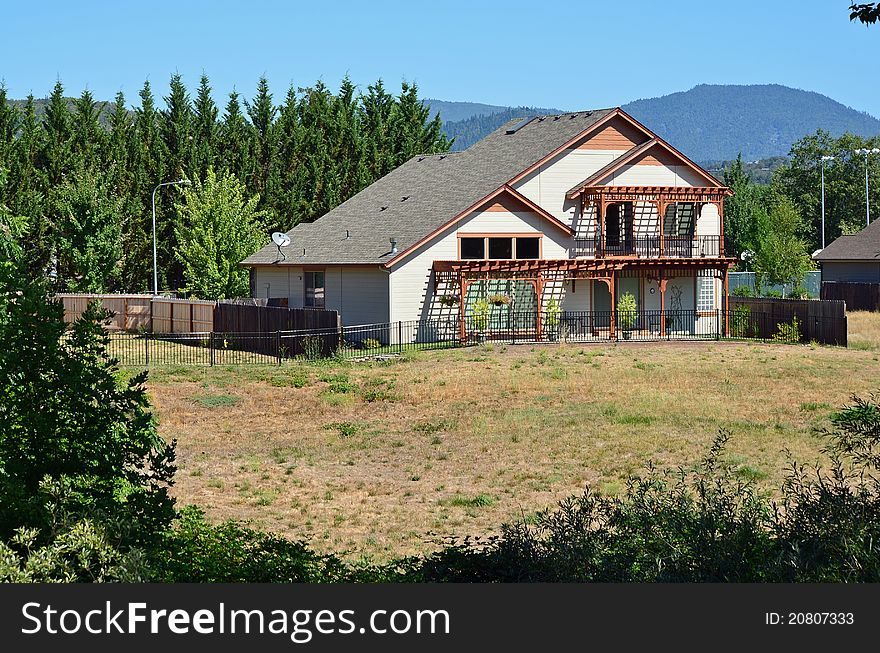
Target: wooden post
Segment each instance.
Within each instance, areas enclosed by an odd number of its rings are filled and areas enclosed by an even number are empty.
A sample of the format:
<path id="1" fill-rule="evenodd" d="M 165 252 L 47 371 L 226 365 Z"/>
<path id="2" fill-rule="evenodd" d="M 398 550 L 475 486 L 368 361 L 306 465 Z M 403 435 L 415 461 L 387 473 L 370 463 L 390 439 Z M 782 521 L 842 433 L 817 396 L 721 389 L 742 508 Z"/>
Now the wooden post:
<path id="1" fill-rule="evenodd" d="M 609 287 L 611 299 L 610 333 L 610 339 L 616 340 L 616 295 L 615 291 L 616 283 L 616 270 L 612 270 L 609 279 Z"/>
<path id="2" fill-rule="evenodd" d="M 667 279 L 661 276 L 658 282 L 658 284 L 660 295 L 660 334 L 661 338 L 666 336 L 665 298 L 665 294 L 667 285 Z"/>
<path id="3" fill-rule="evenodd" d="M 463 273 L 459 273 L 460 301 L 459 326 L 459 344 L 465 342 L 467 336 L 466 332 L 465 311 L 465 296 L 469 286 L 469 282 L 466 282 L 463 276 Z"/>
<path id="4" fill-rule="evenodd" d="M 536 297 L 536 303 L 537 307 L 536 314 L 536 338 L 538 341 L 542 341 L 543 329 L 542 311 L 543 307 L 542 297 L 543 287 L 543 280 L 539 277 L 534 282 Z"/>
<path id="5" fill-rule="evenodd" d="M 658 207 L 659 237 L 660 249 L 659 256 L 661 257 L 665 256 L 665 237 L 664 233 L 665 227 L 665 214 L 667 203 L 662 199 L 658 201 Z"/>
<path id="6" fill-rule="evenodd" d="M 719 218 L 719 256 L 723 257 L 725 255 L 724 246 L 724 204 L 723 199 L 717 203 Z M 725 281 L 726 279 L 726 272 L 725 274 Z"/>
<path id="7" fill-rule="evenodd" d="M 728 277 L 729 269 L 725 267 L 723 279 L 723 300 L 721 304 L 725 316 L 724 325 L 724 333 L 725 337 L 729 337 L 730 333 L 729 326 L 729 314 Z"/>
<path id="8" fill-rule="evenodd" d="M 604 257 L 605 230 L 604 225 L 604 217 L 605 209 L 604 194 L 600 194 L 600 197 L 596 205 L 598 213 L 598 224 L 599 228 L 598 233 L 599 237 L 597 250 L 595 254 L 596 258 Z"/>

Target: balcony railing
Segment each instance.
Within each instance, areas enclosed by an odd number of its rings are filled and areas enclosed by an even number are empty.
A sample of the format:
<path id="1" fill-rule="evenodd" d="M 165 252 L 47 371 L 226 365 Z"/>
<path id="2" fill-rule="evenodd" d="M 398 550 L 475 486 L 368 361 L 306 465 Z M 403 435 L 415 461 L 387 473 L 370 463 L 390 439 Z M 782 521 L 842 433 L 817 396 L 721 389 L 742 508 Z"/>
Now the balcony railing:
<path id="1" fill-rule="evenodd" d="M 590 238 L 576 238 L 573 250 L 573 257 L 591 257 L 600 258 L 612 256 L 634 256 L 642 258 L 657 258 L 661 257 L 684 258 L 719 257 L 721 253 L 721 236 L 664 236 L 661 243 L 660 236 L 637 237 L 613 239 L 598 234 Z"/>

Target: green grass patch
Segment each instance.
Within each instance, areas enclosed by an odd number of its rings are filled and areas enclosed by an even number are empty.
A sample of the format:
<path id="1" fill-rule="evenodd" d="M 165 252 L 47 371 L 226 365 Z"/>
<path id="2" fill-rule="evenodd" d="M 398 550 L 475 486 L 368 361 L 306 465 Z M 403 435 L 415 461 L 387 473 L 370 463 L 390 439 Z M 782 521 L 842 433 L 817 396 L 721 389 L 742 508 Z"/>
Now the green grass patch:
<path id="1" fill-rule="evenodd" d="M 446 499 L 440 501 L 440 505 L 444 506 L 469 508 L 480 507 L 488 507 L 495 504 L 496 500 L 493 496 L 486 494 L 479 494 L 472 497 L 468 497 L 459 495 Z"/>
<path id="2" fill-rule="evenodd" d="M 229 407 L 238 404 L 241 400 L 240 398 L 232 395 L 222 394 L 203 394 L 193 396 L 192 399 L 196 404 L 206 408 L 216 408 Z"/>

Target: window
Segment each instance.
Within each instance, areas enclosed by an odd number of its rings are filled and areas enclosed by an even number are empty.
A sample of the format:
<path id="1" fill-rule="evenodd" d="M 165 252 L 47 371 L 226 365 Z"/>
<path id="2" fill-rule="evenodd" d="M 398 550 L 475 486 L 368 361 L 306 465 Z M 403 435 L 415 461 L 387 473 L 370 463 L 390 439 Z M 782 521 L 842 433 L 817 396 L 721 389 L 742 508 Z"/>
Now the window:
<path id="1" fill-rule="evenodd" d="M 715 279 L 712 277 L 697 277 L 697 311 L 711 311 L 715 309 Z"/>
<path id="2" fill-rule="evenodd" d="M 523 235 L 525 236 L 464 236 L 459 238 L 460 244 L 460 259 L 495 260 L 528 259 L 539 259 L 541 251 L 541 236 Z"/>
<path id="3" fill-rule="evenodd" d="M 692 236 L 694 232 L 695 204 L 691 202 L 680 202 L 667 205 L 664 217 L 663 228 L 664 236 L 668 237 L 681 236 Z"/>
<path id="4" fill-rule="evenodd" d="M 305 284 L 304 307 L 325 308 L 325 273 L 322 269 L 321 271 L 305 271 L 304 276 Z"/>
<path id="5" fill-rule="evenodd" d="M 502 259 L 513 259 L 513 239 L 509 237 L 503 238 L 490 238 L 488 240 L 488 258 L 493 260 Z"/>
<path id="6" fill-rule="evenodd" d="M 481 237 L 467 237 L 461 239 L 460 245 L 461 249 L 461 259 L 485 259 L 485 238 Z"/>
<path id="7" fill-rule="evenodd" d="M 538 259 L 540 250 L 540 239 L 536 237 L 516 237 L 516 259 Z"/>

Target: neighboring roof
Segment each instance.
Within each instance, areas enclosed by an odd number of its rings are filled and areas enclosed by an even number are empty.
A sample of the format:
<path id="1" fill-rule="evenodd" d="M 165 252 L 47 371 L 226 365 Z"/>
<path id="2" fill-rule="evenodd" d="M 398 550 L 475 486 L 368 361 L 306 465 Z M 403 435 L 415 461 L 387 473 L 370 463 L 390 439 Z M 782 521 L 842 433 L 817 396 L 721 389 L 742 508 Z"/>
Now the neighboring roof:
<path id="1" fill-rule="evenodd" d="M 274 264 L 385 264 L 392 259 L 389 238 L 396 238 L 400 256 L 427 236 L 478 204 L 519 173 L 566 144 L 616 111 L 612 108 L 535 118 L 509 135 L 506 131 L 521 120 L 515 118 L 463 152 L 416 156 L 312 223 L 301 223 L 288 232 L 292 242 L 285 250 L 286 260 L 281 261 L 275 244 L 269 244 L 243 261 L 243 265 Z"/>
<path id="2" fill-rule="evenodd" d="M 880 220 L 876 220 L 857 234 L 841 236 L 813 257 L 815 261 L 867 261 L 880 262 Z"/>
<path id="3" fill-rule="evenodd" d="M 648 134 L 647 130 L 619 109 L 601 109 L 548 116 L 539 116 L 524 122 L 520 119 L 513 119 L 463 152 L 415 156 L 314 222 L 299 224 L 290 231 L 291 245 L 284 250 L 286 259 L 282 260 L 275 245 L 270 243 L 243 261 L 242 265 L 284 264 L 293 265 L 374 264 L 388 265 L 406 255 L 426 239 L 469 213 L 510 182 L 575 143 L 587 132 L 615 116 L 621 116 Z M 390 238 L 396 238 L 398 253 L 391 253 Z M 556 220 L 538 206 L 548 218 Z"/>

